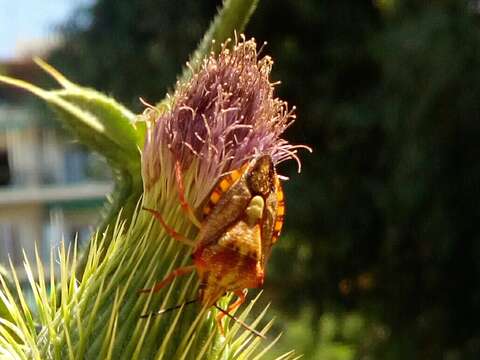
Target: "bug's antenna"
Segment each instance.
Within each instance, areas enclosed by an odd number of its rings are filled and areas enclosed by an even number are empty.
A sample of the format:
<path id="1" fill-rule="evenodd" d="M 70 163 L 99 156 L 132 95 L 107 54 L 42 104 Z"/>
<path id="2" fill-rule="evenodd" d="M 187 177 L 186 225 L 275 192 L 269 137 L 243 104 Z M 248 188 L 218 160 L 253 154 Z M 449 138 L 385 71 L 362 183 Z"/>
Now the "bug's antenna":
<path id="1" fill-rule="evenodd" d="M 153 312 L 144 314 L 139 317 L 141 318 L 146 318 L 150 316 L 154 316 L 163 314 L 170 311 L 175 310 L 187 305 L 194 303 L 198 301 L 198 298 L 197 298 L 185 302 L 181 304 L 169 308 L 163 309 L 161 309 L 157 312 Z"/>
<path id="2" fill-rule="evenodd" d="M 255 335 L 263 339 L 266 339 L 266 336 L 262 334 L 245 323 L 243 321 L 232 315 L 225 310 L 219 307 L 218 305 L 214 304 L 214 307 L 230 318 L 238 323 L 246 329 Z"/>

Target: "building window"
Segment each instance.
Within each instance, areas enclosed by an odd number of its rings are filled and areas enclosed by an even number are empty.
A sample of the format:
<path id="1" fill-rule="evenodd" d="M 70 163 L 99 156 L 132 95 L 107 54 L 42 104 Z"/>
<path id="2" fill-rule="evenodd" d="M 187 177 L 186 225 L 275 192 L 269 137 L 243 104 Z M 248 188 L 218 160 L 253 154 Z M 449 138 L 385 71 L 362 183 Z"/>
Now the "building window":
<path id="1" fill-rule="evenodd" d="M 82 182 L 87 180 L 86 172 L 88 155 L 81 147 L 71 146 L 66 149 L 65 154 L 65 167 L 66 183 L 75 183 Z"/>
<path id="2" fill-rule="evenodd" d="M 9 265 L 9 256 L 15 268 L 23 264 L 23 258 L 21 246 L 19 241 L 18 230 L 13 224 L 7 223 L 0 223 L 0 262 L 5 265 Z"/>
<path id="3" fill-rule="evenodd" d="M 8 153 L 6 149 L 0 149 L 0 186 L 5 186 L 10 184 L 10 177 L 11 177 L 9 164 L 8 157 Z"/>

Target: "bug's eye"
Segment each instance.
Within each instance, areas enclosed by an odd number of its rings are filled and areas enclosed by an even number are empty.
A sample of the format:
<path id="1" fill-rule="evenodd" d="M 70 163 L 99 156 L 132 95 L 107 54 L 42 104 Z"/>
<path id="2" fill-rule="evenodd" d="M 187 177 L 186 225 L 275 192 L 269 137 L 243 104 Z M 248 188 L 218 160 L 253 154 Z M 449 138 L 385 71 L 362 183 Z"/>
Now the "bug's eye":
<path id="1" fill-rule="evenodd" d="M 251 192 L 255 195 L 261 195 L 265 197 L 271 192 L 274 187 L 275 172 L 273 163 L 271 157 L 266 154 L 258 159 L 250 171 L 247 179 L 249 188 Z"/>

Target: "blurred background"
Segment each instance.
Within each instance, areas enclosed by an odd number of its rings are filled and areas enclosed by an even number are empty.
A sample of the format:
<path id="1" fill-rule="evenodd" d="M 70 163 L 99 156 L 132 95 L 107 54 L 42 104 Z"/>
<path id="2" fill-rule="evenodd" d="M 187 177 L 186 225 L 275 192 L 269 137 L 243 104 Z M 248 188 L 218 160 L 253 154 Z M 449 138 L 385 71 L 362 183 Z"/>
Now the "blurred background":
<path id="1" fill-rule="evenodd" d="M 272 302 L 277 332 L 284 331 L 276 352 L 296 348 L 307 359 L 347 360 L 354 359 L 480 359 L 480 104 L 480 1 L 348 0 L 262 0 L 245 33 L 268 44 L 264 52 L 274 57 L 273 79 L 282 81 L 276 95 L 297 106 L 298 121 L 286 134 L 291 142 L 312 145 L 314 154 L 303 154 L 303 172 L 297 176 L 294 164 L 282 164 L 278 170 L 292 179 L 286 183 L 287 211 L 286 229 L 270 260 L 264 299 Z M 186 0 L 55 0 L 40 8 L 35 0 L 0 1 L 0 72 L 48 85 L 30 60 L 32 55 L 42 55 L 75 82 L 107 92 L 137 112 L 143 111 L 139 96 L 152 104 L 162 98 L 203 34 L 221 2 Z M 31 254 L 34 241 L 40 242 L 45 257 L 63 233 L 68 242 L 78 233 L 81 240 L 86 240 L 104 199 L 112 185 L 102 160 L 76 144 L 54 123 L 52 114 L 23 93 L 0 86 L 0 261 L 5 264 L 9 252 L 14 264 L 22 264 L 21 247 Z"/>

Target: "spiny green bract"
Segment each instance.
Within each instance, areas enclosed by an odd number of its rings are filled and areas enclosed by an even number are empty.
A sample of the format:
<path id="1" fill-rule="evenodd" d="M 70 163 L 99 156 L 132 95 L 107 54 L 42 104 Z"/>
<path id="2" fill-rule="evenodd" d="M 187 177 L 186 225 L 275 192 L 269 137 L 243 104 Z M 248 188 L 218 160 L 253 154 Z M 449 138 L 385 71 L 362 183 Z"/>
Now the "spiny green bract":
<path id="1" fill-rule="evenodd" d="M 141 315 L 182 302 L 195 296 L 198 284 L 194 276 L 177 280 L 158 294 L 138 295 L 137 290 L 146 284 L 151 284 L 175 267 L 190 260 L 188 255 L 155 224 L 147 214 L 135 212 L 130 228 L 125 230 L 124 225 L 117 223 L 112 241 L 104 250 L 104 238 L 97 236 L 92 240 L 85 269 L 80 279 L 74 276 L 78 258 L 75 246 L 67 248 L 62 244 L 57 255 L 52 260 L 47 270 L 37 254 L 34 268 L 25 257 L 25 270 L 34 297 L 34 306 L 30 307 L 27 300 L 26 290 L 21 290 L 19 278 L 12 266 L 14 289 L 7 285 L 4 276 L 0 277 L 2 286 L 0 297 L 12 320 L 0 319 L 0 349 L 2 356 L 21 359 L 110 359 L 200 359 L 250 359 L 263 357 L 276 340 L 262 340 L 243 328 L 237 323 L 230 323 L 224 339 L 218 332 L 211 309 L 201 309 L 198 305 L 182 308 L 177 311 L 143 319 Z M 240 313 L 239 318 L 245 321 L 255 302 L 256 298 Z M 266 313 L 265 308 L 256 319 L 248 321 L 253 326 L 257 326 Z M 265 334 L 271 325 L 271 320 L 259 330 Z M 172 219 L 179 214 L 172 212 Z M 291 358 L 291 354 L 286 354 L 284 358 Z"/>

